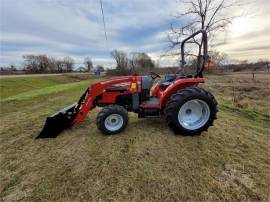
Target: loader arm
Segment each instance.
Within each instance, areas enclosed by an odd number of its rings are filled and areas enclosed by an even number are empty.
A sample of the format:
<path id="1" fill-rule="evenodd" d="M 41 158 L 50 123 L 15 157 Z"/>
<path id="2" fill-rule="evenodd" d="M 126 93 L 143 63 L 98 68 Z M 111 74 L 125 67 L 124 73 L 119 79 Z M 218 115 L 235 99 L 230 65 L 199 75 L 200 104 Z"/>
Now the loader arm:
<path id="1" fill-rule="evenodd" d="M 47 118 L 42 131 L 40 133 L 36 138 L 54 138 L 60 134 L 64 130 L 70 127 L 75 124 L 77 124 L 85 120 L 88 112 L 96 107 L 96 102 L 99 96 L 102 96 L 103 92 L 109 87 L 113 85 L 124 83 L 129 83 L 136 82 L 139 87 L 141 83 L 140 77 L 134 76 L 126 76 L 124 77 L 115 77 L 102 81 L 91 84 L 85 92 L 81 97 L 78 102 L 63 109 L 48 117 Z"/>
<path id="2" fill-rule="evenodd" d="M 130 82 L 130 83 L 135 82 L 139 84 L 140 84 L 140 77 L 134 76 L 127 76 L 125 77 L 114 77 L 110 79 L 104 80 L 103 81 L 94 83 L 89 86 L 88 91 L 84 100 L 82 101 L 81 106 L 79 106 L 78 112 L 73 121 L 73 125 L 76 124 L 80 123 L 81 121 L 85 120 L 88 112 L 96 107 L 95 102 L 98 96 L 102 95 L 105 90 L 113 85 Z"/>

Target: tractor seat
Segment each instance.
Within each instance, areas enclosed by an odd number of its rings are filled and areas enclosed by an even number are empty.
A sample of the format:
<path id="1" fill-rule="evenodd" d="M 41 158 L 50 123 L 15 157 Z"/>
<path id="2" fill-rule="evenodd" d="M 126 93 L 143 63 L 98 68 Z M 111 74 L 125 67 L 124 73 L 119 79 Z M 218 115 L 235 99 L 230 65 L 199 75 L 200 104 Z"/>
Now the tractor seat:
<path id="1" fill-rule="evenodd" d="M 173 81 L 169 82 L 171 81 L 165 81 L 167 82 L 163 82 L 158 85 L 164 88 L 167 88 L 169 86 L 173 83 Z"/>
<path id="2" fill-rule="evenodd" d="M 167 74 L 169 75 L 165 75 L 165 77 L 159 81 L 158 86 L 159 86 L 165 89 L 173 83 L 177 78 L 175 74 Z"/>

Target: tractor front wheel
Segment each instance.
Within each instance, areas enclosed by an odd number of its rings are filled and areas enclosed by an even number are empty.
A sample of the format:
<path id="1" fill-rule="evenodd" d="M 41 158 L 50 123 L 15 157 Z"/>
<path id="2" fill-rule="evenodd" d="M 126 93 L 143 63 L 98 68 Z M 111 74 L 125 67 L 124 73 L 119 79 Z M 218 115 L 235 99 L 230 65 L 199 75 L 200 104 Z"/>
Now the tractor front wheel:
<path id="1" fill-rule="evenodd" d="M 98 114 L 96 119 L 96 123 L 98 128 L 102 133 L 107 134 L 115 134 L 119 133 L 124 130 L 128 122 L 128 114 L 127 110 L 123 107 L 118 105 L 111 105 L 104 107 Z"/>
<path id="2" fill-rule="evenodd" d="M 165 111 L 165 115 L 168 126 L 177 134 L 190 135 L 197 135 L 202 132 L 207 130 L 209 126 L 213 125 L 213 121 L 216 119 L 217 107 L 217 102 L 214 97 L 211 93 L 201 88 L 195 87 L 190 87 L 185 89 L 173 95 L 166 105 Z"/>

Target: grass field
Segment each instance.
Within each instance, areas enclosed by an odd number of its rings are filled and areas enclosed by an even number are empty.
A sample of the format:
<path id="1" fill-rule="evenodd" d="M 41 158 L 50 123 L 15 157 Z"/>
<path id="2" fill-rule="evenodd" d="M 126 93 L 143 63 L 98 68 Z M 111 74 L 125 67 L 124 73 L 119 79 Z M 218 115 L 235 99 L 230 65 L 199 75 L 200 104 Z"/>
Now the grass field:
<path id="1" fill-rule="evenodd" d="M 86 121 L 64 132 L 57 139 L 34 139 L 41 129 L 47 116 L 76 101 L 90 82 L 94 82 L 98 79 L 90 76 L 67 75 L 50 77 L 17 78 L 1 79 L 1 89 L 0 164 L 0 195 L 1 201 L 103 201 L 269 201 L 270 148 L 269 135 L 270 128 L 269 121 L 269 75 L 257 75 L 253 81 L 248 75 L 238 74 L 237 76 L 208 76 L 209 82 L 202 86 L 211 90 L 218 100 L 220 112 L 214 126 L 200 136 L 188 137 L 174 134 L 167 127 L 164 119 L 137 119 L 136 114 L 130 114 L 129 124 L 125 131 L 119 135 L 113 136 L 104 136 L 97 129 L 94 122 L 96 114 L 99 109 L 90 112 Z"/>

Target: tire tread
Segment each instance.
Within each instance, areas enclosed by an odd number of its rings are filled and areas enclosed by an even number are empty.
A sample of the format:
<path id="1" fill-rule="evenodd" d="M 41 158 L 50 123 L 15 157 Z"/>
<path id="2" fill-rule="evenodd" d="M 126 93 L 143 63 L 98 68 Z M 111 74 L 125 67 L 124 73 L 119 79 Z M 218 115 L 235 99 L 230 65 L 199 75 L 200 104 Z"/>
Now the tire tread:
<path id="1" fill-rule="evenodd" d="M 96 121 L 97 128 L 104 134 L 114 134 L 119 133 L 124 130 L 128 122 L 128 114 L 127 110 L 123 107 L 119 105 L 109 105 L 105 107 L 97 114 Z M 104 125 L 104 121 L 108 115 L 113 114 L 111 113 L 116 113 L 121 114 L 124 120 L 124 126 L 120 129 L 114 132 L 110 131 L 107 130 Z"/>
<path id="2" fill-rule="evenodd" d="M 217 109 L 218 104 L 216 100 L 212 94 L 208 91 L 202 88 L 198 87 L 188 87 L 175 94 L 171 96 L 170 100 L 166 104 L 164 112 L 165 112 L 165 117 L 167 124 L 170 128 L 173 131 L 178 134 L 189 135 L 197 135 L 204 131 L 207 131 L 209 126 L 212 126 L 214 121 L 217 117 L 216 115 L 218 111 L 218 107 Z M 179 103 L 184 102 L 182 101 L 186 100 L 183 104 L 190 99 L 198 97 L 199 96 L 206 98 L 204 99 L 209 100 L 209 101 L 211 105 L 210 110 L 210 117 L 208 121 L 203 127 L 193 131 L 189 130 L 186 129 L 180 126 L 179 125 L 175 120 L 176 116 L 175 113 L 176 111 L 179 107 Z M 178 118 L 177 121 L 178 123 Z"/>

